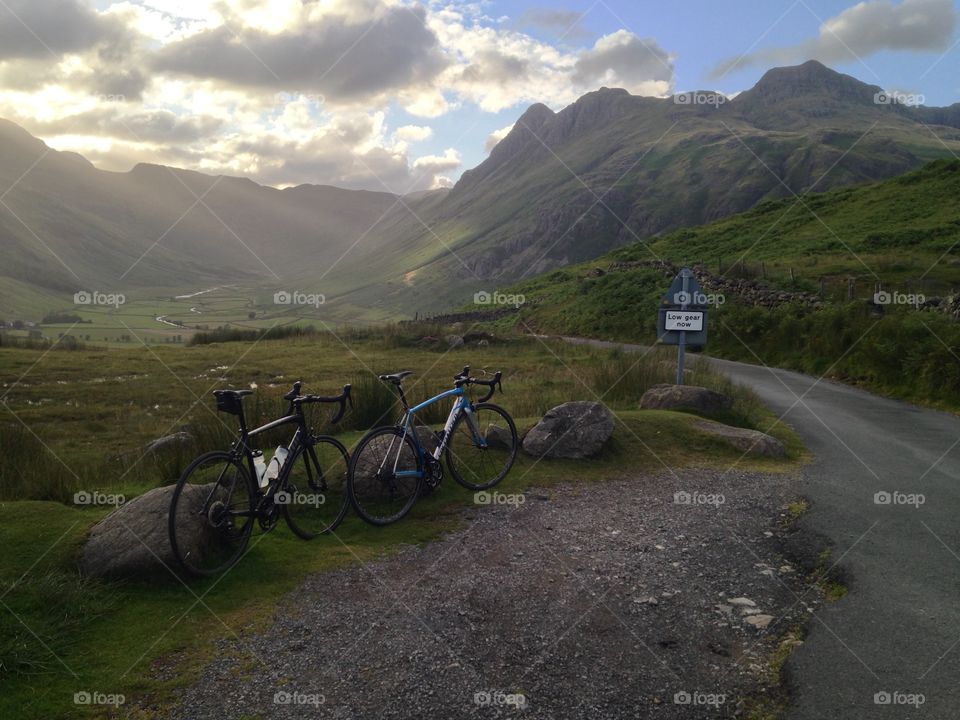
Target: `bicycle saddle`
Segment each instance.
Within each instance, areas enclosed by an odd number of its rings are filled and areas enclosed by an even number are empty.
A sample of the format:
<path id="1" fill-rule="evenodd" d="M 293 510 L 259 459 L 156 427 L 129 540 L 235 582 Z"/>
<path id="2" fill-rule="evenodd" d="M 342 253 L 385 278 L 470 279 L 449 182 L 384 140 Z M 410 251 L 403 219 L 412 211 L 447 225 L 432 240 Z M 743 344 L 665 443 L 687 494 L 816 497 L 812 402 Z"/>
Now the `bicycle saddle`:
<path id="1" fill-rule="evenodd" d="M 213 394 L 218 397 L 232 397 L 238 399 L 253 394 L 253 390 L 245 390 L 216 390 Z"/>
<path id="2" fill-rule="evenodd" d="M 405 370 L 393 374 L 385 375 L 380 375 L 379 378 L 382 381 L 390 382 L 398 386 L 406 376 L 413 375 L 413 371 Z"/>

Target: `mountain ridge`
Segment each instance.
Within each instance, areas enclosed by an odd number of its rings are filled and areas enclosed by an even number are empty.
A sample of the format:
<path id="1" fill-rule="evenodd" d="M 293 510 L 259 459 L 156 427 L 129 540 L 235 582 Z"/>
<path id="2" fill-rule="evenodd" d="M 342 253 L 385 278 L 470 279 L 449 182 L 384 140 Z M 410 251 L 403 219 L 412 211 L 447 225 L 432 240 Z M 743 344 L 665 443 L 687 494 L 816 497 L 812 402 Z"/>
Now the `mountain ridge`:
<path id="1" fill-rule="evenodd" d="M 24 222 L 0 212 L 0 246 L 18 256 L 0 272 L 60 291 L 88 276 L 101 283 L 119 277 L 135 285 L 186 287 L 225 279 L 254 286 L 322 283 L 334 314 L 338 303 L 394 317 L 456 305 L 472 292 L 594 257 L 619 246 L 748 210 L 759 202 L 889 178 L 960 149 L 960 104 L 944 108 L 911 107 L 876 101 L 880 89 L 812 61 L 796 67 L 770 69 L 754 87 L 731 99 L 708 90 L 660 98 L 634 96 L 619 88 L 599 88 L 556 113 L 541 102 L 532 104 L 480 165 L 466 172 L 450 191 L 410 194 L 401 203 L 396 195 L 310 184 L 280 189 L 237 178 L 144 163 L 118 175 L 72 161 L 9 121 L 0 121 L 0 188 L 27 174 L 5 200 Z"/>

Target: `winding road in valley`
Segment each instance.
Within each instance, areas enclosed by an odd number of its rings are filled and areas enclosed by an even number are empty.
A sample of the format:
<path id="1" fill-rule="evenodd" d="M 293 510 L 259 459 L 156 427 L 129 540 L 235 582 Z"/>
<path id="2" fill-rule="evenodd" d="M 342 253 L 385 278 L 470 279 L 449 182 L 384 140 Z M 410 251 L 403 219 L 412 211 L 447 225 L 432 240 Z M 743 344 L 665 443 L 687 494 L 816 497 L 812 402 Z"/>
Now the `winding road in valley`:
<path id="1" fill-rule="evenodd" d="M 752 387 L 783 421 L 798 430 L 814 458 L 802 471 L 800 491 L 812 504 L 804 519 L 805 528 L 824 537 L 834 549 L 830 560 L 850 590 L 847 596 L 816 611 L 806 643 L 794 652 L 785 667 L 793 698 L 788 719 L 954 718 L 960 716 L 960 534 L 960 418 L 885 398 L 842 384 L 797 373 L 712 358 L 713 363 L 737 381 Z M 607 346 L 613 343 L 564 338 L 571 342 Z M 620 345 L 624 350 L 643 351 L 642 346 Z"/>

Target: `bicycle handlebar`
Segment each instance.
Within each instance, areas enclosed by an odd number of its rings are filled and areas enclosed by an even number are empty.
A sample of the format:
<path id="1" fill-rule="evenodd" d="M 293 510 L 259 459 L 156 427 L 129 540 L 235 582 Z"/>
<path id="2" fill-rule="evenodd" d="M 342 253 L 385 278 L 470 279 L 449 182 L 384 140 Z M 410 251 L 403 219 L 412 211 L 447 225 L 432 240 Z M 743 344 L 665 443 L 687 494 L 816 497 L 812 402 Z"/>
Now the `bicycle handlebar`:
<path id="1" fill-rule="evenodd" d="M 480 385 L 488 387 L 490 391 L 476 402 L 482 403 L 488 401 L 494 394 L 498 388 L 502 394 L 502 385 L 501 381 L 502 375 L 502 371 L 497 371 L 492 380 L 484 380 L 477 378 L 469 377 L 469 366 L 465 366 L 464 371 L 459 375 L 455 377 L 455 382 L 458 387 L 464 384 L 469 385 Z"/>
<path id="2" fill-rule="evenodd" d="M 343 386 L 341 394 L 337 396 L 328 396 L 312 395 L 300 396 L 290 399 L 294 405 L 298 405 L 320 403 L 339 403 L 339 408 L 337 412 L 331 420 L 331 424 L 336 424 L 345 414 L 347 402 L 353 409 L 353 404 L 351 396 L 351 385 L 347 384 Z"/>

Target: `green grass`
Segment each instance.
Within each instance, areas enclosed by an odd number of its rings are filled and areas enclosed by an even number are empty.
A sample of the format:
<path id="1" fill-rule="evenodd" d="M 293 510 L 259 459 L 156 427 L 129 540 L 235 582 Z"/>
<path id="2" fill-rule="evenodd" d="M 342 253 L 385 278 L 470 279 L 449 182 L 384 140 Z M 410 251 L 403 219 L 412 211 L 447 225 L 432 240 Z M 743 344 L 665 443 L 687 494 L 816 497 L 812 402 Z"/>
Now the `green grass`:
<path id="1" fill-rule="evenodd" d="M 960 325 L 943 313 L 888 306 L 881 316 L 866 303 L 878 281 L 885 290 L 951 296 L 960 288 L 960 224 L 960 161 L 940 160 L 912 173 L 882 183 L 812 195 L 804 199 L 809 209 L 790 200 L 763 202 L 752 211 L 701 227 L 674 232 L 648 246 L 636 243 L 584 264 L 569 266 L 503 290 L 528 298 L 519 315 L 500 319 L 491 327 L 652 344 L 656 337 L 656 311 L 670 280 L 648 266 L 597 275 L 593 268 L 608 269 L 611 263 L 652 259 L 655 254 L 680 264 L 703 260 L 707 268 L 758 277 L 763 270 L 769 286 L 817 292 L 822 279 L 827 308 L 818 311 L 789 303 L 772 310 L 749 306 L 728 295 L 725 304 L 710 309 L 708 351 L 711 355 L 793 369 L 846 381 L 893 396 L 953 410 L 960 408 Z M 847 277 L 856 279 L 854 301 L 846 298 Z M 745 256 L 743 273 L 736 261 Z"/>
<path id="2" fill-rule="evenodd" d="M 448 481 L 416 506 L 411 516 L 395 526 L 377 530 L 350 516 L 336 534 L 307 543 L 294 538 L 285 527 L 254 537 L 249 555 L 219 582 L 182 583 L 165 573 L 150 581 L 98 582 L 81 580 L 76 573 L 76 554 L 89 528 L 109 510 L 71 506 L 70 495 L 77 487 L 133 495 L 174 478 L 177 465 L 189 456 L 136 463 L 143 443 L 183 424 L 190 425 L 204 449 L 223 443 L 232 428 L 211 412 L 211 387 L 260 385 L 249 406 L 251 417 L 268 418 L 283 408 L 279 396 L 295 377 L 303 377 L 307 391 L 329 393 L 348 381 L 354 385 L 359 405 L 340 430 L 340 438 L 351 446 L 380 413 L 394 408 L 370 373 L 412 368 L 420 373 L 408 383 L 414 399 L 450 386 L 450 377 L 465 364 L 505 370 L 504 391 L 496 400 L 516 417 L 521 431 L 531 426 L 545 409 L 566 400 L 603 398 L 620 419 L 604 455 L 588 462 L 534 460 L 522 455 L 500 489 L 511 493 L 567 481 L 584 483 L 683 466 L 738 467 L 778 471 L 790 466 L 789 462 L 749 459 L 694 427 L 694 415 L 635 409 L 639 392 L 660 377 L 662 358 L 654 355 L 639 363 L 634 356 L 523 338 L 498 338 L 491 346 L 462 348 L 445 355 L 441 349 L 416 349 L 416 327 L 376 334 L 354 330 L 349 341 L 330 336 L 173 348 L 60 352 L 0 349 L 6 407 L 3 447 L 13 449 L 12 437 L 24 445 L 6 457 L 0 511 L 2 601 L 0 627 L 0 717 L 49 718 L 81 715 L 72 695 L 83 690 L 119 694 L 148 707 L 169 701 L 172 688 L 189 682 L 213 654 L 216 639 L 266 627 L 284 595 L 297 587 L 306 575 L 384 556 L 405 543 L 425 543 L 460 524 L 460 510 L 472 502 L 472 494 Z M 744 389 L 734 390 L 735 406 L 745 424 L 768 427 L 774 420 Z M 773 432 L 787 443 L 791 460 L 803 457 L 799 441 L 789 428 L 778 426 Z M 254 672 L 258 661 L 242 658 Z"/>
<path id="3" fill-rule="evenodd" d="M 281 415 L 286 407 L 280 397 L 296 379 L 304 380 L 304 392 L 334 395 L 345 382 L 354 385 L 355 405 L 336 430 L 356 431 L 395 420 L 399 409 L 390 390 L 376 380 L 375 374 L 410 368 L 418 372 L 406 385 L 410 401 L 422 400 L 450 387 L 451 378 L 467 363 L 477 372 L 503 370 L 505 394 L 497 397 L 517 417 L 534 417 L 571 398 L 602 399 L 616 411 L 635 409 L 645 389 L 659 382 L 671 381 L 670 359 L 661 352 L 645 357 L 520 337 L 495 337 L 489 347 L 469 346 L 448 353 L 445 341 L 422 343 L 421 338 L 440 332 L 433 326 L 396 326 L 377 333 L 367 329 L 346 330 L 338 335 L 323 333 L 255 343 L 206 344 L 188 348 L 159 347 L 65 352 L 0 348 L 5 412 L 0 415 L 0 440 L 11 449 L 0 469 L 0 499 L 25 498 L 69 502 L 77 490 L 123 493 L 129 497 L 147 488 L 175 481 L 196 450 L 187 446 L 145 455 L 142 449 L 152 440 L 185 428 L 199 437 L 199 447 L 224 447 L 236 429 L 235 419 L 214 412 L 212 389 L 257 385 L 257 391 L 246 403 L 249 424 L 264 422 Z M 754 427 L 759 406 L 754 396 L 731 387 L 724 378 L 703 368 L 703 380 L 733 395 L 738 400 L 731 415 L 716 419 Z M 328 430 L 329 409 L 318 406 L 311 413 L 311 421 L 318 430 Z M 442 422 L 449 406 L 437 404 L 421 417 L 424 423 Z M 269 448 L 284 438 L 280 432 L 266 435 L 263 446 Z"/>

